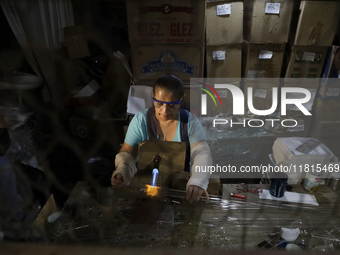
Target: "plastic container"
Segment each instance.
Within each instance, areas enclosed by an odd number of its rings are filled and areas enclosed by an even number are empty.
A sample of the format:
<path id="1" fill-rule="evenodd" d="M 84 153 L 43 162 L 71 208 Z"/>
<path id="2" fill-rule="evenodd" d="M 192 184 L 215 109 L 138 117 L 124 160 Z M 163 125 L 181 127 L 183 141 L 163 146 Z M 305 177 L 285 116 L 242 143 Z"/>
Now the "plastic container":
<path id="1" fill-rule="evenodd" d="M 306 175 L 303 186 L 307 191 L 311 191 L 316 192 L 318 189 L 321 181 L 321 177 L 319 173 L 308 172 Z"/>

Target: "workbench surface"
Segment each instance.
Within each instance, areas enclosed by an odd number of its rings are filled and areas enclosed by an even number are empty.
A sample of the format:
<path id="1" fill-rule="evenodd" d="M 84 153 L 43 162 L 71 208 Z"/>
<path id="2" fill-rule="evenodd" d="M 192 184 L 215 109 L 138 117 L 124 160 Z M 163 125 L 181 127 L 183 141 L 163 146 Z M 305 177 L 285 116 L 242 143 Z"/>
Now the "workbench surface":
<path id="1" fill-rule="evenodd" d="M 300 235 L 294 244 L 299 244 L 302 249 L 313 250 L 323 249 L 324 245 L 338 248 L 340 235 L 339 199 L 338 194 L 326 186 L 321 186 L 317 192 L 311 193 L 306 191 L 299 185 L 294 185 L 292 192 L 306 193 L 315 195 L 319 206 L 260 199 L 257 193 L 247 192 L 236 190 L 236 184 L 223 184 L 223 196 L 211 196 L 210 201 L 203 198 L 195 204 L 190 204 L 185 201 L 185 192 L 181 191 L 162 189 L 158 197 L 147 197 L 143 186 L 130 186 L 123 190 L 114 190 L 110 188 L 96 189 L 86 182 L 78 182 L 66 203 L 63 209 L 63 216 L 56 222 L 46 227 L 52 243 L 83 244 L 105 244 L 119 247 L 156 248 L 218 248 L 236 250 L 266 249 L 257 247 L 263 240 L 271 244 L 266 248 L 275 249 L 280 248 L 280 233 L 281 227 L 294 228 L 300 228 Z M 230 197 L 230 192 L 245 194 L 248 198 L 244 200 Z M 260 185 L 265 189 L 269 185 Z"/>

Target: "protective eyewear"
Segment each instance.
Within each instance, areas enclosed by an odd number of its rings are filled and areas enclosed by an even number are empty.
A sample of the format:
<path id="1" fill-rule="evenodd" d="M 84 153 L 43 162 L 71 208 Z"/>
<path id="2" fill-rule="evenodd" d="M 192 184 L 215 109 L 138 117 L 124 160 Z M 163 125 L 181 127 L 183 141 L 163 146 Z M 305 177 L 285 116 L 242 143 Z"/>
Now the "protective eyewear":
<path id="1" fill-rule="evenodd" d="M 182 97 L 179 101 L 173 102 L 168 102 L 160 101 L 156 99 L 153 96 L 152 99 L 154 103 L 155 101 L 155 107 L 160 108 L 161 108 L 166 105 L 168 105 L 170 108 L 175 109 L 179 108 L 182 101 Z"/>

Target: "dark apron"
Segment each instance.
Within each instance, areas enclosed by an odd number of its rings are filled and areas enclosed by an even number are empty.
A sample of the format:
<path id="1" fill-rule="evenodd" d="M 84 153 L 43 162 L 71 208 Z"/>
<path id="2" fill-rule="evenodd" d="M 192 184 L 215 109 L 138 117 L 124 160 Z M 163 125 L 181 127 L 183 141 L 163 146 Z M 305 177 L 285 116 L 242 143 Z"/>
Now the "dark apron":
<path id="1" fill-rule="evenodd" d="M 185 110 L 181 109 L 180 112 L 180 124 L 181 140 L 182 142 L 186 142 L 186 146 L 185 165 L 185 171 L 190 172 L 190 146 L 188 132 L 188 112 Z M 157 128 L 156 123 L 155 110 L 154 106 L 153 106 L 148 109 L 147 116 L 147 123 L 149 138 L 149 140 L 154 141 L 152 140 L 157 140 Z"/>

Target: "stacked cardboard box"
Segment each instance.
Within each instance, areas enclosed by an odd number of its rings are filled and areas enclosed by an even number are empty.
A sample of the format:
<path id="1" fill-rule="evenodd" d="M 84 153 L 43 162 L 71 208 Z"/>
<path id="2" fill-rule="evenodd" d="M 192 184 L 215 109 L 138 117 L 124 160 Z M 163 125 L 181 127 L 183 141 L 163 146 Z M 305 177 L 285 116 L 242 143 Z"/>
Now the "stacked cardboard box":
<path id="1" fill-rule="evenodd" d="M 244 0 L 244 39 L 245 41 L 243 49 L 243 69 L 242 73 L 245 78 L 279 78 L 281 73 L 282 61 L 283 61 L 285 46 L 288 40 L 289 30 L 293 6 L 293 1 L 270 1 L 270 2 L 263 0 Z"/>
<path id="2" fill-rule="evenodd" d="M 317 95 L 317 99 L 315 113 L 315 118 L 318 120 L 329 120 L 331 121 L 340 120 L 340 81 L 336 82 L 338 83 L 333 82 L 333 83 L 328 85 L 326 84 L 322 84 L 319 91 Z"/>
<path id="3" fill-rule="evenodd" d="M 316 104 L 315 115 L 316 121 L 336 121 L 340 120 L 340 57 L 339 59 L 340 51 L 340 46 L 332 46 L 329 50 L 322 76 L 320 89 L 317 95 L 317 100 Z M 324 136 L 318 132 L 313 133 L 316 134 Z M 337 138 L 339 136 L 334 134 Z"/>
<path id="4" fill-rule="evenodd" d="M 243 76 L 248 79 L 261 78 L 279 78 L 281 73 L 282 64 L 286 43 L 255 43 L 244 41 L 243 48 Z"/>
<path id="5" fill-rule="evenodd" d="M 294 45 L 305 45 L 324 46 L 328 46 L 332 45 L 335 33 L 336 33 L 337 27 L 339 20 L 340 9 L 340 5 L 339 1 L 312 1 L 302 0 L 300 6 L 300 15 L 298 23 L 297 30 L 295 38 Z"/>
<path id="6" fill-rule="evenodd" d="M 185 84 L 189 84 L 191 78 L 203 77 L 204 52 L 205 20 L 205 15 L 206 5 L 205 1 L 188 1 L 172 0 L 165 2 L 153 0 L 137 1 L 139 0 L 126 0 L 127 7 L 129 38 L 132 48 L 132 68 L 136 84 L 153 85 L 154 81 L 160 76 L 167 73 L 171 73 L 180 77 Z"/>
<path id="7" fill-rule="evenodd" d="M 285 49 L 289 34 L 289 30 L 292 13 L 293 5 L 292 1 L 276 1 L 254 0 L 244 0 L 244 40 L 242 56 L 243 60 L 242 69 L 242 76 L 246 78 L 244 84 L 244 94 L 253 99 L 253 105 L 256 110 L 267 110 L 271 109 L 273 100 L 272 95 L 274 87 L 279 91 L 280 83 L 278 78 L 280 78 Z M 252 87 L 252 96 L 247 94 Z M 248 106 L 246 102 L 245 108 L 248 112 Z M 269 116 L 264 117 L 269 118 Z"/>
<path id="8" fill-rule="evenodd" d="M 276 106 L 274 105 L 273 104 L 273 95 L 276 96 L 273 93 L 273 88 L 276 88 L 277 92 L 276 98 L 280 97 L 279 96 L 279 79 L 258 79 L 251 81 L 253 80 L 247 79 L 244 85 L 244 92 L 245 98 L 252 98 L 252 103 L 253 107 L 257 110 L 268 110 Z M 247 113 L 249 109 L 247 100 L 245 100 L 245 110 Z"/>
<path id="9" fill-rule="evenodd" d="M 220 82 L 234 85 L 240 88 L 241 73 L 241 69 L 243 33 L 243 1 L 210 1 L 208 0 L 206 12 L 206 72 L 207 78 L 206 83 L 213 85 L 217 82 L 217 78 L 222 78 Z M 217 92 L 222 102 L 215 105 L 213 100 L 207 100 L 208 110 L 208 116 L 214 116 L 221 113 L 228 114 L 232 114 L 232 94 L 226 89 L 218 89 Z M 214 96 L 218 102 L 216 94 Z"/>
<path id="10" fill-rule="evenodd" d="M 237 78 L 241 79 L 241 56 L 243 37 L 243 1 L 236 1 L 230 2 L 220 1 L 208 2 L 207 4 L 206 17 L 206 56 L 207 78 Z"/>
<path id="11" fill-rule="evenodd" d="M 328 47 L 332 45 L 336 31 L 340 13 L 340 5 L 339 1 L 301 1 L 297 29 L 292 31 L 293 35 L 293 43 L 290 47 L 290 58 L 285 77 L 290 78 L 320 78 L 320 77 L 326 56 Z"/>
<path id="12" fill-rule="evenodd" d="M 337 83 L 339 78 L 340 78 L 340 46 L 332 46 L 328 51 L 327 58 L 326 56 L 326 61 L 322 75 L 322 80 L 320 81 L 324 84 L 326 84 Z"/>
<path id="13" fill-rule="evenodd" d="M 220 115 L 225 116 L 229 115 L 233 113 L 234 106 L 233 105 L 234 99 L 232 93 L 227 89 L 216 89 L 217 94 L 219 95 L 219 99 L 218 99 L 217 95 L 214 94 L 213 96 L 216 102 L 216 103 L 212 100 L 208 99 L 207 102 L 207 116 L 213 116 Z M 239 88 L 240 88 L 240 83 L 239 78 L 229 79 L 231 78 L 220 78 L 218 79 L 214 78 L 211 83 L 210 80 L 212 79 L 206 79 L 206 83 L 214 86 L 214 82 L 220 84 L 228 84 L 233 85 Z M 220 98 L 221 101 L 219 101 Z"/>
<path id="14" fill-rule="evenodd" d="M 302 87 L 308 89 L 312 95 L 312 99 L 308 103 L 303 105 L 315 115 L 314 111 L 315 107 L 319 104 L 319 98 L 316 104 L 316 99 L 321 92 L 317 93 L 320 86 L 320 77 L 326 58 L 328 47 L 332 45 L 339 18 L 340 10 L 340 6 L 338 1 L 306 1 L 302 0 L 300 4 L 300 10 L 296 29 L 291 31 L 292 35 L 289 46 L 289 60 L 285 76 L 284 87 Z M 291 109 L 288 116 L 304 119 L 304 128 L 307 129 L 315 125 L 306 126 L 306 120 L 311 124 L 310 117 L 303 115 L 301 111 L 295 111 Z M 290 98 L 298 98 L 298 94 L 292 94 Z M 306 132 L 306 135 L 309 135 L 315 131 L 310 128 L 311 133 Z M 314 130 L 320 130 L 319 127 Z M 319 123 L 319 125 L 324 126 Z"/>
<path id="15" fill-rule="evenodd" d="M 325 68 L 321 85 L 319 91 L 317 95 L 316 104 L 314 115 L 315 119 L 311 136 L 316 138 L 320 140 L 324 143 L 338 156 L 340 155 L 340 121 L 340 78 L 328 78 L 333 76 L 330 74 L 334 71 L 337 71 L 333 73 L 339 73 L 334 63 L 336 61 L 332 52 L 333 50 L 339 47 L 333 47 L 330 56 L 331 60 L 329 65 Z M 332 71 L 330 69 L 334 70 Z"/>
<path id="16" fill-rule="evenodd" d="M 297 123 L 295 127 L 282 128 L 282 132 L 279 136 L 292 136 L 305 137 L 309 136 L 313 115 L 306 115 L 294 104 L 287 104 L 286 109 L 286 115 L 280 117 L 283 119 L 292 119 L 293 124 Z M 311 96 L 310 100 L 307 102 L 302 104 L 305 109 L 311 114 L 312 114 L 313 107 L 315 103 L 316 94 L 319 86 L 318 79 L 315 82 L 315 80 L 292 78 L 291 79 L 287 79 L 283 86 L 285 88 L 289 87 L 298 88 L 302 88 L 306 89 L 310 92 Z M 286 94 L 286 99 L 300 99 L 306 96 L 302 93 L 296 92 L 291 92 Z M 282 114 L 282 109 L 280 111 Z"/>
<path id="17" fill-rule="evenodd" d="M 313 46 L 297 45 L 293 45 L 290 50 L 290 54 L 289 63 L 287 68 L 285 77 L 288 78 L 316 78 L 316 79 L 320 78 L 321 73 L 325 60 L 328 47 L 324 46 Z"/>

